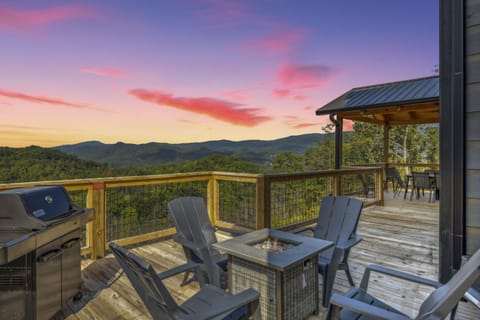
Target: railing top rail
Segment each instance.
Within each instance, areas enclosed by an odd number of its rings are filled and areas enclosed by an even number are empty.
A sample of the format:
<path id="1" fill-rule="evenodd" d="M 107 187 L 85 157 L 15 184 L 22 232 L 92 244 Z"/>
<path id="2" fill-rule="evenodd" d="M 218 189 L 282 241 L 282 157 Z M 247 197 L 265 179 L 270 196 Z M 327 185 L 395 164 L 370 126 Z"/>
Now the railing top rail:
<path id="1" fill-rule="evenodd" d="M 373 172 L 383 167 L 376 166 L 355 166 L 357 167 L 345 168 L 337 170 L 327 170 L 306 172 L 292 173 L 262 174 L 239 173 L 215 171 L 178 173 L 153 175 L 91 178 L 62 180 L 38 181 L 0 184 L 0 190 L 5 190 L 15 188 L 20 188 L 41 185 L 62 185 L 70 189 L 87 189 L 93 185 L 103 184 L 107 187 L 112 186 L 118 186 L 132 184 L 140 184 L 144 183 L 149 184 L 159 182 L 176 182 L 198 180 L 207 180 L 213 177 L 221 179 L 225 178 L 229 180 L 239 178 L 248 180 L 263 177 L 272 181 L 277 180 L 285 180 L 320 177 L 335 176 Z"/>
<path id="2" fill-rule="evenodd" d="M 94 184 L 99 184 L 112 185 L 133 182 L 171 181 L 175 181 L 189 179 L 194 180 L 203 179 L 207 180 L 212 174 L 212 172 L 192 172 L 188 173 L 161 174 L 157 175 L 133 176 L 112 177 L 90 178 L 78 179 L 62 180 L 40 181 L 13 183 L 8 183 L 0 184 L 0 190 L 33 186 L 40 185 L 62 185 L 66 187 L 87 187 Z"/>
<path id="3" fill-rule="evenodd" d="M 317 171 L 308 172 L 292 173 L 265 174 L 264 177 L 272 181 L 279 180 L 277 181 L 286 180 L 299 179 L 321 177 L 328 177 L 355 174 L 373 173 L 379 170 L 384 168 L 380 167 L 356 167 L 354 168 L 348 168 Z"/>

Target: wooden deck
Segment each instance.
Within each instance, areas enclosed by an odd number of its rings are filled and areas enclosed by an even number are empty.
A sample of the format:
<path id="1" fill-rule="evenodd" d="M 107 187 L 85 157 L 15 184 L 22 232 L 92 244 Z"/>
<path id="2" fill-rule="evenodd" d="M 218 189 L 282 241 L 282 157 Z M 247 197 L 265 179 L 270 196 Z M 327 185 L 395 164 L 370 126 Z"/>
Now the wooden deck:
<path id="1" fill-rule="evenodd" d="M 365 239 L 351 251 L 350 262 L 354 279 L 357 285 L 367 264 L 374 263 L 395 268 L 433 279 L 437 279 L 438 265 L 438 201 L 432 204 L 422 199 L 412 201 L 392 198 L 391 194 L 386 193 L 386 205 L 382 207 L 372 207 L 364 209 L 357 232 Z M 111 254 L 105 258 L 96 261 L 86 260 L 82 261 L 83 297 L 79 302 L 72 302 L 58 314 L 58 318 L 75 319 L 151 319 L 143 304 L 139 299 L 129 282 Z M 432 290 L 423 286 L 401 283 L 392 279 L 374 277 L 370 290 L 413 318 L 420 304 Z M 181 247 L 170 239 L 131 249 L 137 254 L 152 262 L 155 269 L 159 272 L 185 262 Z M 176 301 L 181 302 L 195 293 L 199 286 L 195 284 L 180 288 L 181 276 L 166 281 Z M 456 319 L 480 319 L 480 312 L 470 304 L 461 302 Z M 350 289 L 345 274 L 340 269 L 336 281 L 334 291 L 340 293 Z M 322 310 L 318 316 L 312 316 L 311 319 L 323 319 L 326 311 Z M 219 235 L 219 240 L 227 238 L 223 235 Z"/>

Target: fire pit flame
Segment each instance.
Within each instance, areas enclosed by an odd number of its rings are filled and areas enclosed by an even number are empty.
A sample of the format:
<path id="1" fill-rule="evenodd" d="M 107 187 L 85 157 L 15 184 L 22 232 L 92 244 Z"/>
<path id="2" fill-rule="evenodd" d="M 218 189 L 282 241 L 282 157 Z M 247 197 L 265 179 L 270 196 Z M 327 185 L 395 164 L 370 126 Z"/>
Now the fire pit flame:
<path id="1" fill-rule="evenodd" d="M 254 245 L 255 248 L 264 250 L 276 253 L 280 253 L 285 251 L 295 246 L 295 244 L 283 241 L 276 238 L 273 238 L 269 237 L 263 241 Z"/>

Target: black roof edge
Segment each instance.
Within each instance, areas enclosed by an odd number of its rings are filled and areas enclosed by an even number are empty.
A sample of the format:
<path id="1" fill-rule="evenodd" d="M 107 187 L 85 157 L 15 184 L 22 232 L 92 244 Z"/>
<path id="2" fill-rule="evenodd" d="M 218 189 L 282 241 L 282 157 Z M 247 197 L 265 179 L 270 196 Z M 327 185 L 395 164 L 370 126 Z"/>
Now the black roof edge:
<path id="1" fill-rule="evenodd" d="M 336 112 L 332 112 L 332 110 L 326 110 L 321 113 L 321 109 L 317 109 L 315 113 L 318 115 L 336 114 L 340 113 L 360 110 L 364 109 L 383 108 L 381 107 L 408 105 L 419 103 L 439 101 L 439 97 L 430 97 L 430 98 L 411 100 L 405 100 L 396 102 L 392 102 L 379 104 L 364 106 L 353 107 L 346 110 L 342 112 L 338 112 L 338 109 Z M 416 80 L 414 79 L 408 80 L 409 81 Z M 362 88 L 369 88 L 367 87 L 359 87 Z M 393 83 L 399 83 L 398 81 Z M 426 79 L 424 78 L 418 78 L 421 79 Z M 349 91 L 356 90 L 352 89 Z M 336 100 L 335 98 L 332 102 Z M 343 97 L 344 95 L 340 96 Z M 404 81 L 399 81 L 402 82 Z"/>
<path id="2" fill-rule="evenodd" d="M 434 75 L 430 76 L 422 77 L 419 78 L 415 78 L 403 80 L 388 82 L 384 83 L 374 84 L 365 86 L 355 87 L 348 91 L 351 91 L 361 89 L 366 89 L 376 87 L 386 86 L 395 84 L 399 84 L 407 82 L 411 82 L 421 80 L 436 78 L 439 78 L 439 75 Z"/>

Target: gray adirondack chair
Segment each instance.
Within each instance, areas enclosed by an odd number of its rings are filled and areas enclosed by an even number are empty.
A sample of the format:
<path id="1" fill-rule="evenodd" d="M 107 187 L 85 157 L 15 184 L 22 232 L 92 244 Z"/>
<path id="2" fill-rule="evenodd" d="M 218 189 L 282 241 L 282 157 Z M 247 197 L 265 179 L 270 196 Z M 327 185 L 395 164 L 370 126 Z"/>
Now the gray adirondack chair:
<path id="1" fill-rule="evenodd" d="M 327 196 L 322 199 L 316 226 L 299 228 L 291 231 L 296 233 L 303 232 L 308 229 L 312 231 L 314 237 L 335 242 L 335 247 L 326 251 L 321 253 L 318 258 L 319 272 L 322 276 L 323 280 L 323 294 L 322 305 L 327 308 L 332 291 L 337 270 L 340 269 L 345 271 L 350 285 L 355 286 L 353 281 L 348 263 L 348 258 L 350 249 L 361 241 L 361 237 L 356 234 L 356 230 L 363 207 L 363 202 L 357 199 L 344 196 Z"/>
<path id="2" fill-rule="evenodd" d="M 181 305 L 177 304 L 162 281 L 162 280 L 183 272 L 188 269 L 197 268 L 198 264 L 191 262 L 158 274 L 154 270 L 150 264 L 124 248 L 119 246 L 114 243 L 110 243 L 109 246 L 131 283 L 149 311 L 150 315 L 155 319 L 162 320 L 185 320 L 224 319 L 246 319 L 250 317 L 254 319 L 259 319 L 259 310 L 258 305 L 259 293 L 252 289 L 245 290 L 235 295 L 230 294 L 215 286 L 207 284 L 201 287 L 200 291 L 191 297 Z"/>
<path id="3" fill-rule="evenodd" d="M 381 273 L 385 276 L 390 276 L 436 288 L 422 304 L 417 315 L 414 319 L 433 320 L 444 319 L 450 312 L 450 318 L 454 319 L 457 305 L 467 291 L 480 276 L 480 249 L 457 272 L 446 284 L 441 284 L 435 281 L 423 278 L 417 276 L 375 265 L 368 266 L 364 274 L 360 287 L 350 289 L 344 296 L 335 294 L 331 297 L 328 319 L 352 320 L 363 319 L 410 320 L 411 318 L 367 293 L 369 281 L 370 273 L 375 272 Z"/>
<path id="4" fill-rule="evenodd" d="M 187 260 L 201 264 L 200 271 L 195 273 L 193 280 L 197 280 L 202 277 L 204 282 L 213 284 L 222 288 L 227 288 L 227 275 L 226 271 L 227 265 L 227 256 L 214 249 L 211 245 L 217 242 L 215 231 L 209 219 L 204 199 L 200 197 L 180 197 L 169 202 L 168 207 L 170 215 L 174 223 L 177 234 L 172 238 L 177 242 L 181 244 Z M 187 283 L 193 279 L 188 280 L 188 273 L 185 273 L 183 284 Z"/>
<path id="5" fill-rule="evenodd" d="M 388 182 L 391 182 L 392 184 L 392 189 L 395 190 L 395 186 L 394 171 L 397 170 L 393 167 L 387 167 L 383 170 L 385 171 L 384 190 L 388 190 Z"/>

